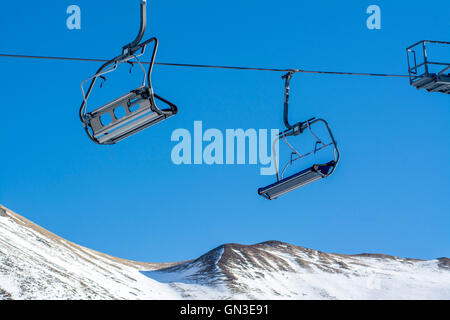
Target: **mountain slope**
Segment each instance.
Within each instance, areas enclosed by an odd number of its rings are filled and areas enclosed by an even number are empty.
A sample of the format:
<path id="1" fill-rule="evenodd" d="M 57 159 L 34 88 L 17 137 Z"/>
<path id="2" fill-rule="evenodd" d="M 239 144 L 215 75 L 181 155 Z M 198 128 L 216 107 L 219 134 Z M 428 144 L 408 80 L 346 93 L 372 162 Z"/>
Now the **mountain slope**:
<path id="1" fill-rule="evenodd" d="M 141 269 L 152 269 L 167 266 L 163 264 L 150 264 L 134 262 L 109 256 L 77 245 L 61 238 L 53 234 L 5 208 L 0 206 L 0 298 L 25 299 L 97 299 L 158 298 L 163 299 L 180 297 L 175 291 L 144 276 L 138 271 Z"/>
<path id="2" fill-rule="evenodd" d="M 275 241 L 271 241 L 249 246 L 234 244 L 226 244 L 214 249 L 197 259 L 179 263 L 142 263 L 116 258 L 76 245 L 53 234 L 5 208 L 0 206 L 0 299 L 207 299 L 450 299 L 450 260 L 446 258 L 427 261 L 372 254 L 351 255 L 331 254 Z"/>

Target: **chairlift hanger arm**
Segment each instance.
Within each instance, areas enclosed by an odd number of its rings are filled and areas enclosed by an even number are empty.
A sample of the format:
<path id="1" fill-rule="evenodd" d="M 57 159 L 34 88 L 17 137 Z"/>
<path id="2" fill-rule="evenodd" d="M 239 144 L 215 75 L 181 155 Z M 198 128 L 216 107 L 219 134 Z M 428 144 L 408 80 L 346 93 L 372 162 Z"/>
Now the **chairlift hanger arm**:
<path id="1" fill-rule="evenodd" d="M 306 124 L 316 118 L 309 119 L 308 121 L 295 123 L 296 124 L 291 125 L 288 118 L 289 108 L 290 83 L 292 77 L 298 70 L 292 69 L 286 74 L 282 76 L 282 79 L 285 79 L 284 99 L 283 120 L 284 124 L 287 129 L 282 133 L 287 136 L 294 135 L 294 136 L 302 133 L 304 129 L 308 127 Z"/>
<path id="2" fill-rule="evenodd" d="M 147 7 L 147 0 L 141 0 L 140 7 L 140 25 L 139 32 L 135 39 L 135 40 L 128 44 L 123 47 L 123 55 L 132 55 L 137 52 L 140 48 L 139 44 L 141 41 L 145 33 L 147 20 L 147 15 L 146 11 Z"/>
<path id="3" fill-rule="evenodd" d="M 288 119 L 289 96 L 290 90 L 290 81 L 293 75 L 296 71 L 292 70 L 286 74 L 282 76 L 282 79 L 285 79 L 284 99 L 284 103 L 283 120 L 286 127 L 286 128 L 291 129 L 292 127 L 289 122 Z"/>

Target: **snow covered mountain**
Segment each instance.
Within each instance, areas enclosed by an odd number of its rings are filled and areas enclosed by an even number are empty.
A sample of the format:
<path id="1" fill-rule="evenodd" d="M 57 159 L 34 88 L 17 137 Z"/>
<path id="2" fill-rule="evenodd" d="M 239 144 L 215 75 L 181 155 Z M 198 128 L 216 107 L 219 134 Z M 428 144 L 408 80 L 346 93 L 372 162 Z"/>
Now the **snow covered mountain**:
<path id="1" fill-rule="evenodd" d="M 179 263 L 142 263 L 112 257 L 80 246 L 63 239 L 36 225 L 8 209 L 0 206 L 0 300 L 5 299 L 450 299 L 450 259 L 444 258 L 426 261 L 374 254 L 348 255 L 326 253 L 276 241 L 270 241 L 254 245 L 226 244 L 212 250 L 197 259 Z"/>

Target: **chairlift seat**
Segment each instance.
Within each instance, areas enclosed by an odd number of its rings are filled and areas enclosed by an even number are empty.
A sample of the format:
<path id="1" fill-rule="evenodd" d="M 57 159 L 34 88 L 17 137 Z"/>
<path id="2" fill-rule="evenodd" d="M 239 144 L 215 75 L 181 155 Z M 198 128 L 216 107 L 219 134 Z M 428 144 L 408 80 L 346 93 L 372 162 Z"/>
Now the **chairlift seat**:
<path id="1" fill-rule="evenodd" d="M 101 144 L 113 144 L 125 138 L 160 122 L 176 114 L 177 110 L 174 105 L 169 109 L 160 110 L 155 104 L 154 97 L 163 100 L 156 95 L 152 95 L 148 87 L 142 86 L 118 98 L 87 114 L 88 125 L 92 130 L 93 137 Z M 106 123 L 105 118 L 109 115 L 110 122 Z M 125 114 L 119 115 L 119 109 Z"/>
<path id="2" fill-rule="evenodd" d="M 443 93 L 450 94 L 450 75 L 444 75 L 428 74 L 423 76 L 419 79 L 412 82 L 411 85 L 419 89 L 425 89 L 430 92 L 439 92 Z"/>
<path id="3" fill-rule="evenodd" d="M 94 75 L 81 83 L 81 88 L 83 95 L 83 101 L 79 110 L 79 116 L 85 130 L 89 138 L 96 143 L 103 145 L 108 145 L 113 144 L 162 121 L 176 114 L 178 110 L 174 104 L 154 93 L 151 81 L 151 75 L 155 61 L 155 58 L 158 46 L 158 39 L 153 37 L 141 43 L 146 29 L 147 16 L 146 12 L 147 0 L 142 0 L 140 4 L 140 10 L 141 22 L 139 32 L 137 36 L 133 41 L 122 48 L 122 54 L 104 63 Z M 118 98 L 90 112 L 87 112 L 87 102 L 99 77 L 106 81 L 105 75 L 116 70 L 119 64 L 125 63 L 139 65 L 144 74 L 141 86 Z M 145 52 L 147 47 L 150 43 L 154 44 L 147 72 L 139 59 Z M 155 98 L 167 105 L 170 108 L 160 109 L 155 102 Z M 83 85 L 89 80 L 91 81 L 86 94 Z"/>
<path id="4" fill-rule="evenodd" d="M 258 194 L 270 200 L 276 199 L 276 198 L 298 188 L 305 186 L 313 182 L 326 177 L 329 176 L 331 169 L 337 164 L 333 161 L 326 164 L 316 164 L 306 169 L 281 180 L 263 188 L 258 188 Z"/>
<path id="5" fill-rule="evenodd" d="M 282 79 L 285 79 L 284 102 L 283 121 L 285 125 L 286 129 L 279 134 L 277 138 L 272 144 L 272 151 L 274 157 L 277 181 L 263 188 L 258 188 L 258 194 L 269 200 L 275 199 L 282 195 L 313 182 L 329 176 L 334 172 L 340 159 L 340 153 L 328 123 L 323 119 L 315 117 L 308 120 L 291 125 L 288 119 L 289 98 L 290 88 L 290 81 L 293 75 L 296 71 L 293 70 L 282 76 Z M 283 175 L 288 166 L 292 165 L 294 161 L 300 160 L 330 146 L 333 146 L 333 160 L 323 164 L 316 164 L 304 170 L 285 178 L 284 179 Z M 304 152 L 300 153 L 287 141 L 287 137 L 297 137 L 306 132 L 308 132 L 314 137 L 315 141 L 314 150 L 306 153 Z M 282 138 L 292 151 L 290 160 L 280 173 L 278 166 L 276 152 L 276 145 Z M 310 128 L 319 122 L 325 126 L 328 133 L 330 142 L 325 141 L 319 138 L 317 134 Z"/>
<path id="6" fill-rule="evenodd" d="M 438 92 L 450 94 L 450 65 L 449 61 L 435 61 L 436 57 L 428 57 L 428 45 L 435 47 L 449 49 L 450 42 L 444 41 L 440 41 L 422 40 L 410 46 L 406 49 L 407 53 L 409 78 L 410 84 L 418 89 L 424 89 L 430 92 Z M 438 68 L 444 68 L 440 71 L 434 71 Z"/>

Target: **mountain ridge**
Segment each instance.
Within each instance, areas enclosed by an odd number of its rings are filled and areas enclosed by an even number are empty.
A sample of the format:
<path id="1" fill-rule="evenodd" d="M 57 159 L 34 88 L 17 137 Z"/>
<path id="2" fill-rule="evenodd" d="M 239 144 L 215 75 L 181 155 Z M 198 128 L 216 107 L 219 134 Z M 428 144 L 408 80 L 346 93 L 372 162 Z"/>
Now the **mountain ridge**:
<path id="1" fill-rule="evenodd" d="M 194 259 L 180 262 L 162 263 L 138 262 L 115 257 L 77 245 L 58 236 L 0 205 L 0 299 L 297 299 L 431 299 L 450 298 L 450 259 L 445 257 L 429 260 L 403 258 L 383 254 L 365 253 L 349 255 L 324 252 L 275 240 L 271 240 L 251 245 L 232 243 L 223 244 Z"/>

